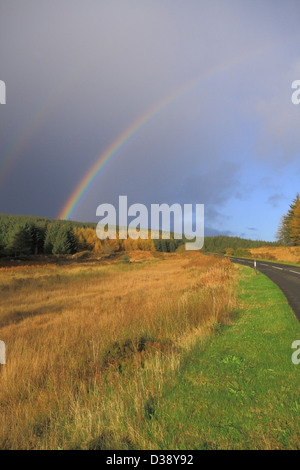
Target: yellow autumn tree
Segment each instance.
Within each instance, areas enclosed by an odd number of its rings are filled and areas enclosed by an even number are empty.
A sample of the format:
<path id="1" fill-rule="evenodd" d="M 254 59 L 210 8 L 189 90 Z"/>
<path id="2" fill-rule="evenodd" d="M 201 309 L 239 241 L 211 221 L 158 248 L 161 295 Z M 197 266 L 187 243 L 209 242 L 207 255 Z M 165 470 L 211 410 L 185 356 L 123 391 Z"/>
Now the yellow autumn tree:
<path id="1" fill-rule="evenodd" d="M 300 201 L 299 198 L 296 202 L 294 209 L 293 218 L 291 219 L 290 226 L 290 239 L 292 243 L 296 245 L 300 245 Z"/>
<path id="2" fill-rule="evenodd" d="M 300 245 L 299 238 L 299 216 L 294 214 L 297 209 L 299 215 L 300 196 L 298 192 L 296 197 L 292 203 L 287 213 L 281 217 L 280 223 L 278 228 L 277 237 L 278 241 L 284 244 L 295 244 Z"/>
<path id="3" fill-rule="evenodd" d="M 89 249 L 87 245 L 85 233 L 85 228 L 77 227 L 74 228 L 74 233 L 77 243 L 77 247 L 78 251 L 84 251 L 88 249 Z"/>
<path id="4" fill-rule="evenodd" d="M 87 227 L 81 227 L 79 228 L 75 228 L 74 232 L 77 241 L 78 251 L 82 251 L 86 250 L 93 251 L 97 253 L 101 253 L 102 251 L 102 246 L 101 242 L 98 238 L 95 230 L 91 228 Z"/>

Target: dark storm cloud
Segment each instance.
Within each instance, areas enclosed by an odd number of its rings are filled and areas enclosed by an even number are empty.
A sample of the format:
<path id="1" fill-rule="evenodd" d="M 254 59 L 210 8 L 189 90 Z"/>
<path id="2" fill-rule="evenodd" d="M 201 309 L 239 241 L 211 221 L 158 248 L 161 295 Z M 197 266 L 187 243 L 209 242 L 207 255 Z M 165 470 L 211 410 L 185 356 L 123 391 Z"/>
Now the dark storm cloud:
<path id="1" fill-rule="evenodd" d="M 291 105 L 291 81 L 298 78 L 300 70 L 297 56 L 299 40 L 298 25 L 300 3 L 292 1 L 193 1 L 181 2 L 166 0 L 160 2 L 131 0 L 118 1 L 30 0 L 26 1 L 2 0 L 0 10 L 0 76 L 7 84 L 7 104 L 0 111 L 0 154 L 2 161 L 16 161 L 0 189 L 1 212 L 20 212 L 56 216 L 72 191 L 102 152 L 136 119 L 179 87 L 198 77 L 194 85 L 165 108 L 121 148 L 95 181 L 76 210 L 76 219 L 94 221 L 96 206 L 102 202 L 116 202 L 120 194 L 127 194 L 130 202 L 205 203 L 208 225 L 224 228 L 231 215 L 225 207 L 233 200 L 249 199 L 249 187 L 255 187 L 251 170 L 245 186 L 245 174 L 249 160 L 267 162 L 270 168 L 286 165 L 295 160 L 299 150 L 298 127 L 299 108 Z M 10 150 L 17 144 L 17 151 Z"/>

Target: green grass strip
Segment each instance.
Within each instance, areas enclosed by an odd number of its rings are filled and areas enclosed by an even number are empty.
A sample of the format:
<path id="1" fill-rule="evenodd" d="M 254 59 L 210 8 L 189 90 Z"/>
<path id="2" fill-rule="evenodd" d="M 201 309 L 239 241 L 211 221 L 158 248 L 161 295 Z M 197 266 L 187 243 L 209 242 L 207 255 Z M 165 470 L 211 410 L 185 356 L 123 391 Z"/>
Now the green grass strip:
<path id="1" fill-rule="evenodd" d="M 292 363 L 291 356 L 294 351 L 291 347 L 293 340 L 300 340 L 300 325 L 279 288 L 263 274 L 254 275 L 252 268 L 240 267 L 239 299 L 240 305 L 236 320 L 232 326 L 227 326 L 213 336 L 205 347 L 199 343 L 188 356 L 175 379 L 165 390 L 148 427 L 148 438 L 156 449 L 296 449 L 300 449 L 300 366 Z"/>

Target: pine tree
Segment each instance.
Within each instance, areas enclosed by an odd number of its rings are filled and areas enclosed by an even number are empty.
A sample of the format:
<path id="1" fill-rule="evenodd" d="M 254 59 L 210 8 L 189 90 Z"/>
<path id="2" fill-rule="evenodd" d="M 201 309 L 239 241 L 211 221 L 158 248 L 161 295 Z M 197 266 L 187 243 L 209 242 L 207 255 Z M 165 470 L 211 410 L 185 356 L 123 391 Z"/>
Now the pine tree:
<path id="1" fill-rule="evenodd" d="M 290 239 L 292 243 L 299 246 L 300 244 L 300 200 L 298 199 L 295 206 L 294 211 L 293 217 L 290 224 Z"/>
<path id="2" fill-rule="evenodd" d="M 35 254 L 42 253 L 43 251 L 45 236 L 46 231 L 44 227 L 31 223 L 29 227 L 30 232 L 32 241 L 32 253 Z"/>
<path id="3" fill-rule="evenodd" d="M 55 222 L 49 224 L 47 228 L 44 244 L 44 252 L 50 254 L 74 254 L 77 250 L 77 240 L 74 233 L 73 228 L 71 223 Z"/>
<path id="4" fill-rule="evenodd" d="M 53 244 L 52 254 L 71 254 L 75 253 L 77 249 L 76 240 L 73 230 L 72 226 L 69 224 L 65 225 L 65 224 L 60 226 Z"/>
<path id="5" fill-rule="evenodd" d="M 0 257 L 5 255 L 5 251 L 4 244 L 1 238 L 0 239 Z"/>
<path id="6" fill-rule="evenodd" d="M 32 239 L 30 231 L 30 227 L 26 224 L 24 225 L 16 225 L 10 235 L 6 248 L 7 252 L 15 257 L 24 255 L 26 256 L 32 254 Z"/>
<path id="7" fill-rule="evenodd" d="M 278 230 L 277 234 L 277 238 L 281 243 L 286 244 L 290 244 L 295 243 L 292 239 L 293 237 L 291 233 L 292 225 L 295 215 L 295 210 L 298 205 L 299 205 L 300 201 L 300 197 L 299 192 L 296 197 L 290 206 L 290 208 L 286 214 L 282 216 Z"/>
<path id="8" fill-rule="evenodd" d="M 53 253 L 53 249 L 56 238 L 57 238 L 60 227 L 60 223 L 58 222 L 54 222 L 47 225 L 46 233 L 44 243 L 44 253 L 48 254 L 52 254 Z"/>
<path id="9" fill-rule="evenodd" d="M 169 244 L 169 251 L 171 252 L 175 252 L 176 248 L 176 245 L 174 240 L 172 239 L 170 239 Z"/>

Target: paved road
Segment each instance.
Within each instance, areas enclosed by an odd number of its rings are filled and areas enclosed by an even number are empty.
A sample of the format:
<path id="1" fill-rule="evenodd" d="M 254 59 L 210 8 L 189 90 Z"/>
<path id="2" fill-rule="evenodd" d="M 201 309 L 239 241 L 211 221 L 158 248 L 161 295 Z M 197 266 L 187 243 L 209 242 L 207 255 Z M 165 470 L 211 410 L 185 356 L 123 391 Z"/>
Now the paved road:
<path id="1" fill-rule="evenodd" d="M 300 322 L 300 267 L 297 267 L 289 265 L 285 265 L 272 262 L 256 261 L 256 266 L 257 270 L 268 276 L 274 283 L 278 285 L 285 295 L 297 318 Z M 231 261 L 237 263 L 249 266 L 254 267 L 254 259 L 246 259 L 230 257 Z"/>

